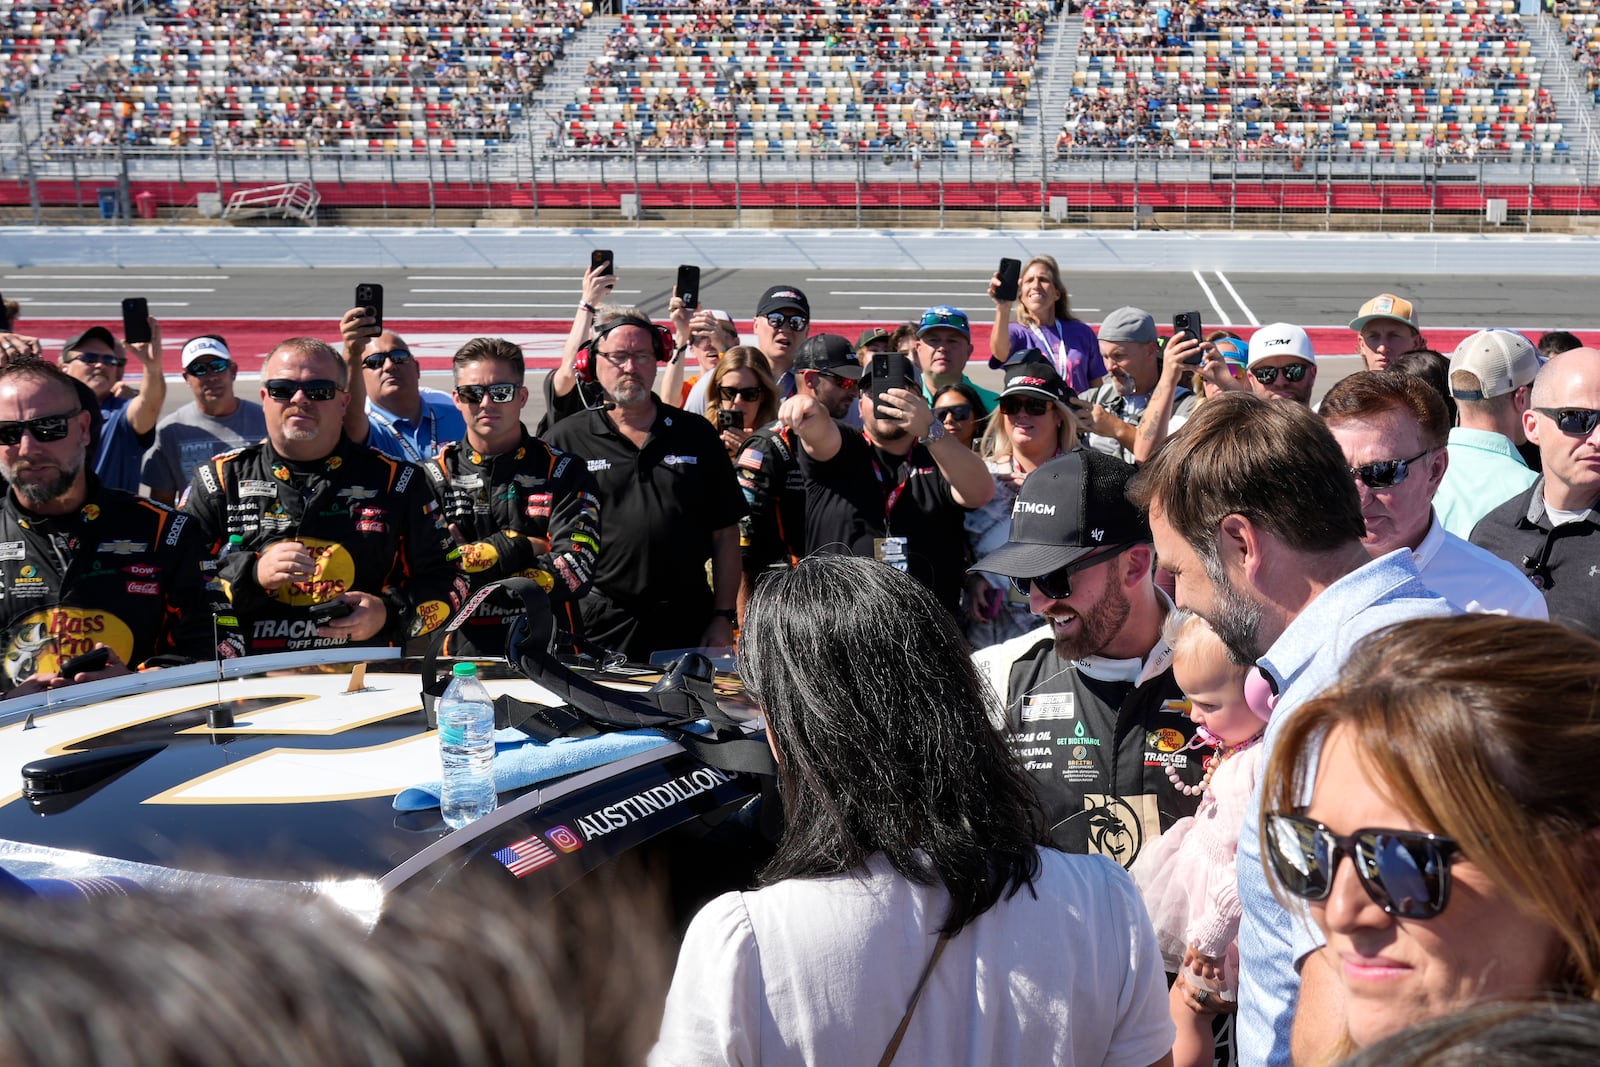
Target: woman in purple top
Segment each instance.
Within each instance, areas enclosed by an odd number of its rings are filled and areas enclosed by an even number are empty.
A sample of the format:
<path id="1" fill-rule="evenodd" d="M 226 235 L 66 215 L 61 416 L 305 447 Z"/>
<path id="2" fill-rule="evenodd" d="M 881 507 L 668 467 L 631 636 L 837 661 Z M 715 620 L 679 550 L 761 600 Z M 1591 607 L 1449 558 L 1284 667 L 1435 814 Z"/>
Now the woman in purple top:
<path id="1" fill-rule="evenodd" d="M 1021 271 L 1016 323 L 1011 321 L 1012 302 L 994 298 L 999 284 L 998 272 L 991 281 L 988 291 L 996 306 L 996 319 L 990 335 L 990 367 L 1002 367 L 1012 352 L 1031 348 L 1038 349 L 1073 389 L 1081 394 L 1100 384 L 1106 370 L 1093 329 L 1071 316 L 1069 297 L 1055 258 L 1042 255 L 1029 259 Z"/>

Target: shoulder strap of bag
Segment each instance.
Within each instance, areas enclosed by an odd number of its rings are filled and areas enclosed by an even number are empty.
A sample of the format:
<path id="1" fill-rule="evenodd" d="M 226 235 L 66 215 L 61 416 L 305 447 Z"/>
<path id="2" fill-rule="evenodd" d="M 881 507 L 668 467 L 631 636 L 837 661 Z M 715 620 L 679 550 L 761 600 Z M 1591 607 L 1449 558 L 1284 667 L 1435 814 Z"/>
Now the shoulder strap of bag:
<path id="1" fill-rule="evenodd" d="M 950 938 L 950 932 L 942 932 L 923 970 L 898 1027 L 885 1049 L 877 1067 L 889 1067 L 893 1060 L 903 1039 L 932 971 L 940 958 Z"/>

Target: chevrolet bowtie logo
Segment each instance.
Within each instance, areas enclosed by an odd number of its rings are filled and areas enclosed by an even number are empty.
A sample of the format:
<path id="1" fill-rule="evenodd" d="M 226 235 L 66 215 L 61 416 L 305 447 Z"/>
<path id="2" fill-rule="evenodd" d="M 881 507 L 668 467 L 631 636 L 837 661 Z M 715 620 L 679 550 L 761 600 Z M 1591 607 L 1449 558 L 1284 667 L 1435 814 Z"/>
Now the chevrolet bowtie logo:
<path id="1" fill-rule="evenodd" d="M 364 487 L 354 486 L 339 491 L 336 495 L 341 498 L 348 498 L 351 502 L 368 500 L 376 498 L 378 494 L 377 490 L 368 489 Z"/>

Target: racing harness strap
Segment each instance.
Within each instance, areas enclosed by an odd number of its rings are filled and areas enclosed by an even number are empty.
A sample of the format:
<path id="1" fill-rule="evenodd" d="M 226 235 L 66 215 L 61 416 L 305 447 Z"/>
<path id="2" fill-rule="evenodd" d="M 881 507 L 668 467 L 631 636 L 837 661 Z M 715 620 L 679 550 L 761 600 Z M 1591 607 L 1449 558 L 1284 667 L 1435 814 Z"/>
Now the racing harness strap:
<path id="1" fill-rule="evenodd" d="M 476 591 L 446 624 L 433 633 L 422 663 L 423 703 L 431 727 L 437 723 L 437 706 L 450 681 L 440 670 L 439 656 L 447 637 L 465 623 L 493 590 L 503 588 L 522 599 L 525 613 L 513 623 L 508 639 L 507 661 L 525 676 L 566 702 L 555 706 L 533 704 L 504 695 L 494 698 L 496 728 L 515 728 L 546 742 L 558 737 L 581 738 L 614 731 L 649 729 L 665 735 L 709 766 L 735 773 L 747 773 L 776 778 L 776 766 L 766 742 L 746 736 L 739 722 L 720 709 L 711 683 L 715 671 L 707 657 L 689 652 L 664 669 L 662 678 L 647 693 L 627 692 L 595 682 L 569 669 L 554 653 L 558 638 L 550 601 L 537 582 L 519 576 L 488 583 Z M 710 733 L 695 733 L 688 728 L 702 719 L 710 722 Z M 602 652 L 602 666 L 618 666 L 622 658 Z M 571 645 L 569 634 L 559 644 Z"/>

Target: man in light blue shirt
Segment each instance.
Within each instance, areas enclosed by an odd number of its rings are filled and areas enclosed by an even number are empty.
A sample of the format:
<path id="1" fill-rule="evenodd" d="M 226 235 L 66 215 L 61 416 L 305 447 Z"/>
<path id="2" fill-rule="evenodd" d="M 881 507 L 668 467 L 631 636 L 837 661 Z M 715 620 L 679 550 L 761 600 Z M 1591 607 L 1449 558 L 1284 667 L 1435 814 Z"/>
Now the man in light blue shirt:
<path id="1" fill-rule="evenodd" d="M 1457 404 L 1459 425 L 1450 430 L 1447 449 L 1450 465 L 1434 498 L 1434 507 L 1446 532 L 1467 539 L 1478 521 L 1503 502 L 1528 490 L 1538 475 L 1528 467 L 1517 447 L 1525 438 L 1521 417 L 1530 404 L 1530 387 L 1540 366 L 1536 349 L 1526 337 L 1509 330 L 1483 330 L 1464 339 L 1451 356 L 1449 382 Z"/>
<path id="2" fill-rule="evenodd" d="M 355 337 L 364 343 L 357 348 L 347 330 L 347 357 L 351 362 L 352 400 L 361 400 L 354 386 L 360 382 L 366 403 L 352 403 L 347 410 L 344 429 L 350 438 L 397 459 L 423 465 L 436 456 L 442 447 L 465 436 L 466 425 L 449 392 L 419 387 L 420 367 L 405 341 L 396 333 L 385 331 L 370 339 Z M 360 374 L 354 374 L 358 358 Z"/>
<path id="3" fill-rule="evenodd" d="M 1374 630 L 1411 617 L 1452 613 L 1448 603 L 1424 587 L 1407 550 L 1369 560 L 1360 500 L 1342 452 L 1323 422 L 1302 405 L 1277 403 L 1240 393 L 1227 393 L 1208 401 L 1144 468 L 1129 494 L 1149 511 L 1159 563 L 1175 576 L 1177 604 L 1206 618 L 1236 661 L 1260 668 L 1252 706 L 1269 722 L 1264 741 L 1264 761 L 1290 714 L 1335 679 L 1353 645 Z M 1239 938 L 1241 968 L 1236 1035 L 1239 1064 L 1255 1067 L 1295 1062 L 1313 1062 L 1343 1034 L 1342 1016 L 1329 990 L 1337 978 L 1318 958 L 1307 959 L 1322 943 L 1305 910 L 1287 911 L 1269 886 L 1260 861 L 1259 785 L 1237 847 L 1238 892 L 1244 911 Z"/>

